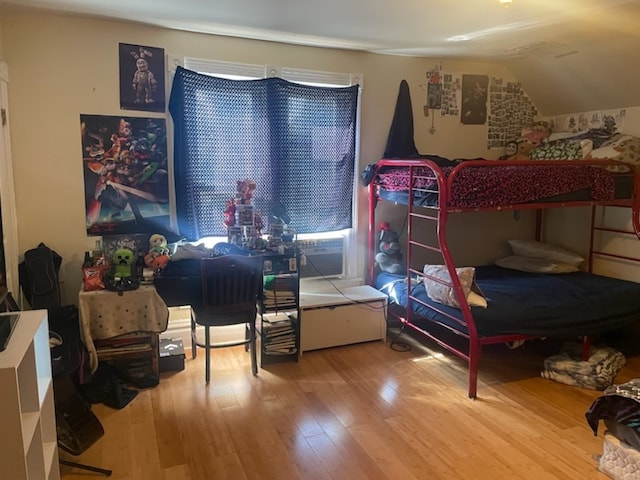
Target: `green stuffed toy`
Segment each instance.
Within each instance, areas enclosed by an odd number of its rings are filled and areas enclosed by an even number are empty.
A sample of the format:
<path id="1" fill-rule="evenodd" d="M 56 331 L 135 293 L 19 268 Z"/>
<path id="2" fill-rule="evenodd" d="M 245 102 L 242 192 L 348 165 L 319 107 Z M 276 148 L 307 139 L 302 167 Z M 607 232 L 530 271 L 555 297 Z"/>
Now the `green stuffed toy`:
<path id="1" fill-rule="evenodd" d="M 113 271 L 113 275 L 114 279 L 130 278 L 135 276 L 134 266 L 135 268 L 135 254 L 131 249 L 125 248 L 120 248 L 115 251 L 112 259 Z"/>

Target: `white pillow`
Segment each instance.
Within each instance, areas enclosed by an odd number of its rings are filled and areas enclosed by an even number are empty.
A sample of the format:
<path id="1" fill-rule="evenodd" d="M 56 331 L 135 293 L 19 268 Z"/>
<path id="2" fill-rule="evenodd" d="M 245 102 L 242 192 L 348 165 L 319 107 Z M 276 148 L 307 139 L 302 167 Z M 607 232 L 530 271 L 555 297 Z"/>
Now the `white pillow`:
<path id="1" fill-rule="evenodd" d="M 548 260 L 554 262 L 564 263 L 578 267 L 582 264 L 584 258 L 573 252 L 556 246 L 532 240 L 513 239 L 508 241 L 512 249 L 514 255 L 521 256 L 539 258 Z"/>
<path id="2" fill-rule="evenodd" d="M 551 142 L 553 141 L 566 139 L 570 139 L 572 138 L 588 132 L 588 130 L 585 130 L 576 132 L 569 131 L 565 131 L 555 132 L 549 135 L 547 141 Z"/>
<path id="3" fill-rule="evenodd" d="M 550 261 L 550 260 L 539 258 L 514 255 L 498 259 L 494 263 L 501 267 L 527 272 L 537 273 L 554 274 L 569 273 L 579 271 L 578 267 L 566 263 Z"/>
<path id="4" fill-rule="evenodd" d="M 605 147 L 601 147 L 597 149 L 593 149 L 590 154 L 591 158 L 598 159 L 605 159 L 610 158 L 612 159 L 621 155 L 621 152 L 617 150 L 614 146 L 609 146 Z"/>
<path id="5" fill-rule="evenodd" d="M 481 293 L 475 282 L 475 267 L 461 267 L 455 269 L 460 281 L 463 291 L 470 306 L 475 306 L 487 308 L 487 301 Z M 453 288 L 426 277 L 423 280 L 427 294 L 431 300 L 450 306 L 460 308 L 454 293 Z M 425 274 L 445 281 L 451 284 L 451 279 L 447 267 L 443 265 L 425 265 L 423 271 Z"/>

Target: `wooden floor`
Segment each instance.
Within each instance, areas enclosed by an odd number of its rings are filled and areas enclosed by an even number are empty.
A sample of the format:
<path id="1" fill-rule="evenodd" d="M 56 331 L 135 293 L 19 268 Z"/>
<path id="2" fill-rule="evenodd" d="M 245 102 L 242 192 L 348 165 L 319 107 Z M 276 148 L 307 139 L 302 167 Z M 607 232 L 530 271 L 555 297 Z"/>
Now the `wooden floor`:
<path id="1" fill-rule="evenodd" d="M 597 469 L 597 458 L 602 450 L 603 426 L 596 438 L 585 421 L 585 413 L 600 392 L 564 385 L 540 377 L 543 359 L 557 351 L 559 344 L 550 340 L 530 342 L 512 351 L 502 345 L 485 348 L 481 362 L 478 400 L 467 398 L 467 372 L 465 363 L 435 348 L 428 348 L 409 339 L 410 352 L 397 352 L 381 341 L 305 353 L 298 363 L 279 364 L 260 369 L 258 377 L 251 376 L 249 357 L 241 347 L 212 351 L 212 383 L 205 386 L 203 352 L 193 361 L 188 353 L 185 371 L 163 375 L 159 387 L 143 390 L 125 409 L 116 410 L 97 403 L 93 408 L 105 428 L 105 436 L 80 457 L 60 456 L 113 469 L 112 479 L 146 480 L 263 479 L 403 479 L 528 479 L 607 480 Z M 628 362 L 616 379 L 616 384 L 640 376 L 639 334 L 621 335 L 609 342 L 628 356 Z M 62 466 L 63 480 L 98 478 L 94 475 Z"/>

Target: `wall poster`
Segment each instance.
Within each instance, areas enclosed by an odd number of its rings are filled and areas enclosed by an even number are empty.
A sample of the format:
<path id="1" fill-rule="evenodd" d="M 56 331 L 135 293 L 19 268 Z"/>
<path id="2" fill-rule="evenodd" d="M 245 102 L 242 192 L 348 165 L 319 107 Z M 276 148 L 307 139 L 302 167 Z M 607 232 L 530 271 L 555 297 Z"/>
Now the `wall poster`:
<path id="1" fill-rule="evenodd" d="M 462 96 L 461 119 L 461 124 L 485 124 L 487 117 L 488 81 L 488 75 L 462 75 Z"/>
<path id="2" fill-rule="evenodd" d="M 120 103 L 121 109 L 160 112 L 165 112 L 165 61 L 164 49 L 160 48 L 119 43 L 120 82 Z"/>
<path id="3" fill-rule="evenodd" d="M 86 230 L 88 235 L 143 233 L 161 233 L 169 230 L 169 196 L 166 127 L 165 119 L 80 114 L 81 138 L 85 192 Z"/>

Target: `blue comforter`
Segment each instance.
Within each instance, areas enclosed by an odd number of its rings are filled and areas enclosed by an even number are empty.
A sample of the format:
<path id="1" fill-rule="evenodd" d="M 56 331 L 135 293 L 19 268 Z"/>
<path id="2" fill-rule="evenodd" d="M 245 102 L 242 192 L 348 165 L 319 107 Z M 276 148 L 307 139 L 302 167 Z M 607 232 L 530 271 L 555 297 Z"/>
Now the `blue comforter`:
<path id="1" fill-rule="evenodd" d="M 592 335 L 612 330 L 640 320 L 640 283 L 631 282 L 583 272 L 551 275 L 521 272 L 496 266 L 476 266 L 476 281 L 488 301 L 488 308 L 471 307 L 478 331 L 482 335 L 521 334 L 545 337 L 558 337 Z M 376 287 L 389 295 L 389 302 L 404 306 L 406 302 L 406 279 L 401 276 L 382 273 L 376 278 Z M 414 301 L 411 306 L 415 316 L 414 323 L 420 325 L 420 317 L 452 324 L 450 320 Z M 429 299 L 423 284 L 412 285 L 412 294 L 426 303 L 436 305 L 439 309 L 460 317 L 459 309 L 438 304 Z"/>

